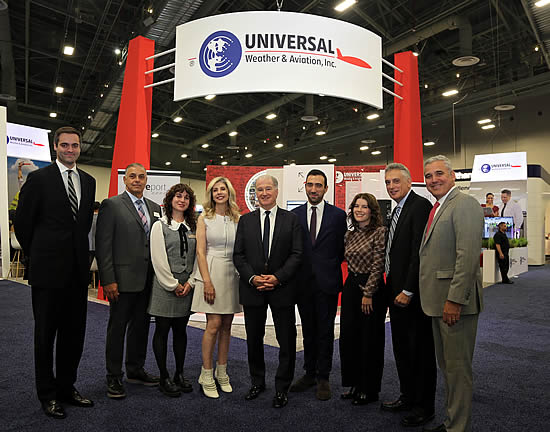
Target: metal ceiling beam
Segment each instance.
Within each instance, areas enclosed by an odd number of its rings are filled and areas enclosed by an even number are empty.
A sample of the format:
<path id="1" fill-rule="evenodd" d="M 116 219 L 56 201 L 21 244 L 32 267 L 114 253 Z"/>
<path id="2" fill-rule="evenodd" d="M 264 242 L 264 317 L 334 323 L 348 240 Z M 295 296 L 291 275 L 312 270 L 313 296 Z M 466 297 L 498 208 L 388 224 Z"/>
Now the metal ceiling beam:
<path id="1" fill-rule="evenodd" d="M 521 0 L 521 3 L 531 26 L 531 29 L 538 43 L 547 65 L 550 70 L 550 57 L 547 49 L 546 48 L 545 44 L 542 40 L 538 30 L 531 10 L 527 0 Z"/>

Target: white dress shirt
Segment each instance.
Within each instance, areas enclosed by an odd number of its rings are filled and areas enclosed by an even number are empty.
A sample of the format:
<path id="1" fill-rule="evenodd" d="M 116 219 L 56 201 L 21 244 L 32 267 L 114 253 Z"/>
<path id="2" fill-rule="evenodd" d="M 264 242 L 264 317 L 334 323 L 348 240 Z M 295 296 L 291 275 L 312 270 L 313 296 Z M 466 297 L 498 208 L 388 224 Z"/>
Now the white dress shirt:
<path id="1" fill-rule="evenodd" d="M 269 243 L 269 247 L 268 249 L 270 254 L 271 247 L 272 243 L 275 224 L 278 207 L 276 204 L 270 211 L 269 218 L 270 222 Z M 265 216 L 266 210 L 260 207 L 260 214 L 261 234 L 261 238 L 263 239 Z"/>
<path id="2" fill-rule="evenodd" d="M 523 212 L 520 205 L 514 201 L 513 202 L 511 198 L 506 204 L 506 208 L 504 208 L 504 203 L 499 209 L 499 213 L 501 217 L 513 217 L 514 229 L 519 230 L 523 223 Z"/>
<path id="3" fill-rule="evenodd" d="M 317 238 L 319 233 L 322 221 L 322 218 L 324 210 L 325 202 L 322 200 L 320 203 L 315 205 L 316 209 L 317 207 L 316 213 L 316 217 L 317 221 L 316 228 L 315 238 Z M 307 204 L 307 218 L 308 232 L 310 229 L 312 210 L 313 205 L 308 201 Z"/>
<path id="4" fill-rule="evenodd" d="M 75 163 L 74 168 L 68 168 L 64 165 L 58 160 L 56 158 L 56 163 L 60 171 L 65 188 L 68 196 L 69 195 L 68 182 L 68 170 L 72 170 L 73 174 L 72 175 L 72 179 L 75 190 L 77 197 L 78 203 L 78 207 L 80 207 L 81 196 L 81 192 L 80 177 Z"/>
<path id="5" fill-rule="evenodd" d="M 145 199 L 142 195 L 142 198 L 138 198 L 136 197 L 127 190 L 125 192 L 128 194 L 132 201 L 136 209 L 137 212 L 139 206 L 135 203 L 138 199 L 142 201 L 142 208 L 145 215 L 146 216 L 149 229 L 150 232 L 151 228 L 151 220 L 145 200 Z"/>

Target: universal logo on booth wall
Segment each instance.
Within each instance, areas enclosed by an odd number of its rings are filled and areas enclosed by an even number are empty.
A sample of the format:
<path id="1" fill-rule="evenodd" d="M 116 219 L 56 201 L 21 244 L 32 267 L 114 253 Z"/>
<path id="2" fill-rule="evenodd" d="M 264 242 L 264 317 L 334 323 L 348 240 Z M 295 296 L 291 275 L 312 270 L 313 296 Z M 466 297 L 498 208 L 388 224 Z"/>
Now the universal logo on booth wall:
<path id="1" fill-rule="evenodd" d="M 500 163 L 489 165 L 491 164 L 484 164 L 481 166 L 481 170 L 484 174 L 488 173 L 492 170 L 507 170 L 513 168 L 519 168 L 522 166 L 520 165 L 511 165 L 513 164 L 506 162 L 508 163 Z"/>
<path id="2" fill-rule="evenodd" d="M 33 147 L 32 146 L 44 147 L 47 144 L 38 143 L 33 140 L 29 138 L 22 137 L 16 136 L 8 136 L 7 139 L 7 144 L 17 145 Z"/>
<path id="3" fill-rule="evenodd" d="M 294 34 L 260 33 L 245 34 L 245 44 L 244 59 L 246 63 L 269 64 L 275 63 L 304 64 L 320 67 L 336 68 L 340 61 L 358 67 L 368 69 L 373 69 L 366 61 L 357 57 L 342 54 L 340 48 L 336 48 L 333 40 L 320 37 Z M 235 70 L 241 62 L 243 54 L 243 48 L 240 40 L 231 32 L 223 30 L 214 32 L 205 39 L 200 49 L 198 58 L 201 69 L 208 77 L 218 78 L 226 76 Z M 190 61 L 190 66 L 194 65 L 194 57 Z"/>

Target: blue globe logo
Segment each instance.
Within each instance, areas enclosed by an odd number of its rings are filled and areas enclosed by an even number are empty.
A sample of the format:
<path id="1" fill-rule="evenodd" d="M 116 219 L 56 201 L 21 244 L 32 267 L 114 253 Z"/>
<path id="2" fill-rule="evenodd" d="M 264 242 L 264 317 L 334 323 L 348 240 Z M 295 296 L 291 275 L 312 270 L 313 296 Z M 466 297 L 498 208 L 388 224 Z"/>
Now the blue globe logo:
<path id="1" fill-rule="evenodd" d="M 201 47 L 199 54 L 199 63 L 202 70 L 206 75 L 215 78 L 223 77 L 229 74 L 237 67 L 240 62 L 242 54 L 242 50 L 241 43 L 235 35 L 227 31 L 217 31 L 206 38 Z"/>
<path id="2" fill-rule="evenodd" d="M 481 170 L 483 173 L 487 173 L 491 170 L 491 166 L 489 164 L 485 164 L 481 166 Z"/>

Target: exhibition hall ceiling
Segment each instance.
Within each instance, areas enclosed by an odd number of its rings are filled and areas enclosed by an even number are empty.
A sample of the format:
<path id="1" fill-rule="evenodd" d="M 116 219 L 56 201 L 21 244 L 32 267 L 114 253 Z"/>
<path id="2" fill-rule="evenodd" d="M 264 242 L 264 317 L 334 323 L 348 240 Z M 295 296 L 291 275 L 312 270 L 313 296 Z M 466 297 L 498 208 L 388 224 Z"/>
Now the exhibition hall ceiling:
<path id="1" fill-rule="evenodd" d="M 523 99 L 550 93 L 550 23 L 550 6 L 537 8 L 535 0 L 359 0 L 342 13 L 334 9 L 341 0 L 60 0 L 0 0 L 0 44 L 1 78 L 0 103 L 8 106 L 8 121 L 54 130 L 60 126 L 70 124 L 82 129 L 84 135 L 81 162 L 110 167 L 114 143 L 128 41 L 139 35 L 155 40 L 157 53 L 175 47 L 175 26 L 206 16 L 243 11 L 276 11 L 278 2 L 284 11 L 319 15 L 346 21 L 365 28 L 382 37 L 384 59 L 393 62 L 393 53 L 410 50 L 418 54 L 424 141 L 434 141 L 434 148 L 443 153 L 455 150 L 461 143 L 448 132 L 439 132 L 452 124 L 453 108 L 456 123 L 466 114 L 492 118 L 513 113 L 493 110 L 496 105 L 513 104 L 520 108 Z M 332 157 L 337 165 L 384 164 L 393 158 L 393 97 L 384 94 L 384 109 L 378 111 L 366 105 L 319 95 L 250 94 L 228 95 L 173 102 L 173 83 L 153 88 L 151 167 L 180 170 L 185 176 L 203 178 L 205 165 L 214 164 L 279 166 L 290 163 L 316 163 L 321 155 Z M 234 138 L 217 131 L 230 123 L 237 125 L 238 135 Z M 166 69 L 155 74 L 155 81 L 170 79 L 174 73 Z M 154 63 L 158 67 L 174 61 L 166 55 Z M 316 115 L 317 121 L 302 121 L 304 114 Z M 442 93 L 452 89 L 459 90 L 454 96 L 444 97 Z M 468 60 L 472 57 L 479 59 L 477 64 Z M 315 134 L 321 129 L 325 131 L 324 135 Z"/>

